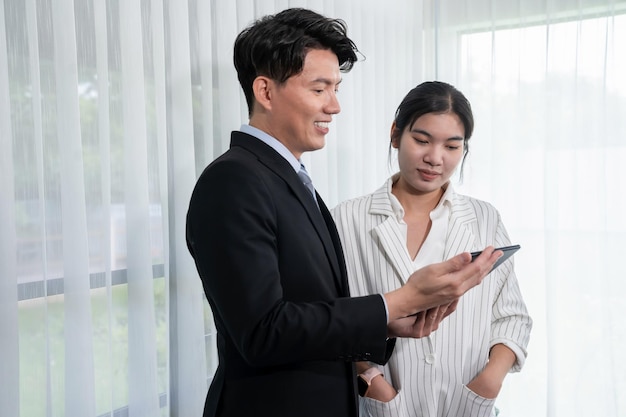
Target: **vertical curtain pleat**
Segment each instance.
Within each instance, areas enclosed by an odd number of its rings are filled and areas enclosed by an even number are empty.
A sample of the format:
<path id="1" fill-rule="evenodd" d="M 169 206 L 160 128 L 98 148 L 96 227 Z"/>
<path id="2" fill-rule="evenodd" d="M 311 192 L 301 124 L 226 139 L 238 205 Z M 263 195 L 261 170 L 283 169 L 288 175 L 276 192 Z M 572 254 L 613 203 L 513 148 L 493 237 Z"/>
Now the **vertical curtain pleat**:
<path id="1" fill-rule="evenodd" d="M 168 109 L 169 139 L 168 154 L 170 183 L 169 194 L 169 239 L 170 251 L 169 280 L 170 371 L 171 415 L 181 417 L 201 414 L 207 389 L 206 346 L 204 337 L 202 288 L 186 245 L 185 235 L 186 213 L 193 186 L 197 177 L 193 125 L 192 81 L 190 70 L 190 16 L 188 8 L 178 2 L 173 1 L 166 5 L 169 24 L 169 38 L 166 50 L 170 55 L 168 85 L 170 100 Z M 211 24 L 211 14 L 196 17 L 198 25 Z M 212 90 L 212 79 L 200 87 Z M 206 12 L 210 6 L 204 1 L 199 10 Z M 201 45 L 212 40 L 200 38 L 197 42 Z M 209 136 L 214 127 L 205 125 Z M 206 157 L 202 155 L 198 158 L 204 161 Z"/>
<path id="2" fill-rule="evenodd" d="M 63 236 L 64 282 L 65 387 L 65 412 L 67 416 L 77 417 L 95 414 L 95 400 L 90 292 L 88 243 L 86 225 L 85 186 L 84 182 L 82 138 L 80 128 L 80 114 L 77 89 L 78 79 L 74 9 L 73 1 L 68 0 L 54 0 L 52 4 L 52 21 L 54 29 L 54 69 L 56 74 L 57 138 L 61 150 L 60 155 L 61 200 Z M 81 392 L 82 396 L 76 396 L 75 392 Z"/>
<path id="3" fill-rule="evenodd" d="M 238 20 L 237 2 L 215 1 L 213 5 L 213 14 L 214 33 L 218 35 L 218 40 L 215 45 L 216 72 L 215 76 L 219 86 L 215 92 L 215 103 L 220 103 L 216 108 L 216 123 L 212 133 L 213 152 L 215 156 L 222 154 L 229 147 L 231 130 L 238 129 L 243 122 L 247 121 L 247 109 L 244 96 L 240 89 L 237 77 L 233 67 L 232 47 L 238 32 L 250 23 L 247 19 L 243 22 Z"/>
<path id="4" fill-rule="evenodd" d="M 153 416 L 159 412 L 159 405 L 156 378 L 157 371 L 154 294 L 150 245 L 150 213 L 148 169 L 148 148 L 146 110 L 146 81 L 144 77 L 144 48 L 149 48 L 144 43 L 142 13 L 141 4 L 136 2 L 120 2 L 119 6 L 122 86 L 124 146 L 125 208 L 127 239 L 128 315 L 129 414 L 134 417 Z"/>
<path id="5" fill-rule="evenodd" d="M 14 186 L 14 174 L 13 157 L 10 88 L 8 76 L 8 60 L 4 0 L 0 0 L 0 231 L 0 298 L 0 350 L 2 357 L 0 364 L 0 380 L 5 382 L 0 390 L 0 410 L 7 415 L 19 415 L 19 378 L 20 372 L 19 361 L 17 283 L 17 269 L 15 253 L 16 242 Z"/>
<path id="6" fill-rule="evenodd" d="M 202 127 L 202 134 L 199 141 L 202 146 L 198 146 L 196 157 L 198 164 L 196 171 L 199 172 L 217 156 L 212 145 L 213 130 L 215 125 L 214 116 L 215 110 L 213 101 L 214 90 L 213 86 L 214 74 L 216 63 L 213 58 L 214 52 L 214 44 L 219 41 L 218 33 L 214 33 L 212 24 L 207 24 L 207 20 L 213 19 L 210 0 L 198 0 L 197 5 L 197 12 L 194 17 L 193 26 L 197 27 L 198 33 L 196 44 L 198 59 L 198 68 L 196 69 L 200 75 L 201 101 L 202 105 L 201 110 L 201 118 L 197 123 Z"/>
<path id="7" fill-rule="evenodd" d="M 41 253 L 40 266 L 45 289 L 49 275 L 47 252 L 44 248 L 47 237 L 46 225 L 48 221 L 46 194 L 44 151 L 45 143 L 43 121 L 44 117 L 42 85 L 42 76 L 39 45 L 39 27 L 36 0 L 30 0 L 25 3 L 26 26 L 28 33 L 28 52 L 30 82 L 32 94 L 32 107 L 33 145 L 35 149 L 36 163 L 33 169 L 37 186 L 37 213 L 40 220 L 39 235 L 41 239 Z M 55 356 L 51 349 L 49 325 L 49 317 L 47 313 L 42 325 L 45 336 L 41 349 L 44 353 L 43 358 L 37 358 L 43 365 L 43 373 L 45 377 L 42 384 L 46 389 L 39 393 L 38 397 L 44 400 L 46 406 L 52 403 L 52 386 L 53 372 L 51 368 Z M 44 312 L 47 312 L 47 302 L 44 302 Z"/>
<path id="8" fill-rule="evenodd" d="M 210 15 L 213 21 L 215 17 L 212 12 L 210 0 L 199 0 L 197 7 L 197 20 L 193 23 L 198 29 L 199 34 L 196 48 L 198 57 L 201 87 L 202 118 L 196 122 L 202 126 L 202 133 L 196 146 L 196 174 L 201 172 L 213 159 L 217 157 L 213 139 L 215 126 L 217 126 L 216 109 L 220 105 L 214 102 L 214 82 L 217 72 L 217 61 L 215 57 L 216 44 L 222 40 L 220 36 L 212 30 L 213 25 L 203 24 Z M 211 318 L 206 299 L 203 294 L 202 303 L 204 307 L 206 319 L 204 323 L 205 350 L 203 355 L 204 361 L 199 362 L 209 377 L 204 379 L 202 384 L 194 384 L 195 391 L 206 389 L 206 381 L 211 379 L 217 366 L 218 360 L 216 345 L 216 331 L 214 322 Z M 191 279 L 195 274 L 193 265 L 187 264 L 187 279 Z M 182 249 L 184 254 L 187 245 Z M 186 209 L 182 205 L 180 209 Z"/>
<path id="9" fill-rule="evenodd" d="M 97 380 L 105 382 L 107 386 L 114 386 L 115 380 L 113 348 L 114 316 L 113 312 L 112 267 L 112 201 L 111 193 L 112 179 L 111 124 L 110 126 L 111 114 L 110 104 L 111 96 L 109 86 L 111 75 L 109 68 L 107 10 L 105 0 L 93 0 L 93 11 L 95 55 L 96 88 L 98 96 L 97 123 L 97 137 L 100 162 L 100 177 L 101 221 L 97 229 L 101 240 L 100 251 L 104 276 L 105 296 L 105 318 L 106 326 L 102 331 L 104 335 L 102 350 L 106 354 L 101 357 L 95 356 L 95 376 Z M 115 400 L 113 390 L 100 393 L 101 402 L 97 404 L 98 410 L 113 410 L 115 406 Z"/>

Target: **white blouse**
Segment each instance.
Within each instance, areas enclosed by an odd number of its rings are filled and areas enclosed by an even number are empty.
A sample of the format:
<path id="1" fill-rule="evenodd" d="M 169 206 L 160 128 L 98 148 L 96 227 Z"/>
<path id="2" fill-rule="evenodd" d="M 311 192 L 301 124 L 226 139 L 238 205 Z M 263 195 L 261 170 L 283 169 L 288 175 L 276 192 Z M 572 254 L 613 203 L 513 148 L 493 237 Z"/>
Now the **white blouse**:
<path id="1" fill-rule="evenodd" d="M 426 238 L 416 256 L 413 260 L 413 264 L 416 270 L 424 266 L 435 263 L 444 261 L 445 238 L 448 222 L 450 203 L 448 196 L 451 192 L 451 187 L 447 187 L 438 204 L 431 212 L 430 217 L 432 223 L 431 228 Z M 391 186 L 398 176 L 394 176 L 389 184 L 388 195 L 392 209 L 394 213 L 393 217 L 397 221 L 404 238 L 404 242 L 408 242 L 408 227 L 404 220 L 404 209 L 398 199 L 391 191 Z M 407 256 L 410 256 L 407 248 Z"/>

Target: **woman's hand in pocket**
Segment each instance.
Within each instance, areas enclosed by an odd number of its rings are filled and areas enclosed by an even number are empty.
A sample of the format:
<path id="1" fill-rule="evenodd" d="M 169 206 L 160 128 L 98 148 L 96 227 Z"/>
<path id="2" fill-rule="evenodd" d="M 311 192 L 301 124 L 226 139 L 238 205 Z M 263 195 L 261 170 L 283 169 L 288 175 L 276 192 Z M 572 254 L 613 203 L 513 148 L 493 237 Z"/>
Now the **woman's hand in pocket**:
<path id="1" fill-rule="evenodd" d="M 382 402 L 388 402 L 394 399 L 397 394 L 396 389 L 385 379 L 384 375 L 379 375 L 371 380 L 371 385 L 367 391 L 365 396 L 376 400 Z"/>
<path id="2" fill-rule="evenodd" d="M 483 371 L 474 378 L 471 382 L 467 384 L 467 387 L 476 394 L 484 398 L 489 399 L 495 399 L 498 395 L 500 391 L 502 384 L 502 380 L 498 378 L 494 378 L 490 376 L 488 372 Z"/>
<path id="3" fill-rule="evenodd" d="M 491 399 L 495 399 L 499 393 L 505 377 L 515 362 L 516 357 L 512 350 L 502 344 L 496 344 L 491 348 L 490 353 L 489 360 L 483 371 L 476 376 L 467 386 L 471 390 L 478 395 L 484 398 Z"/>

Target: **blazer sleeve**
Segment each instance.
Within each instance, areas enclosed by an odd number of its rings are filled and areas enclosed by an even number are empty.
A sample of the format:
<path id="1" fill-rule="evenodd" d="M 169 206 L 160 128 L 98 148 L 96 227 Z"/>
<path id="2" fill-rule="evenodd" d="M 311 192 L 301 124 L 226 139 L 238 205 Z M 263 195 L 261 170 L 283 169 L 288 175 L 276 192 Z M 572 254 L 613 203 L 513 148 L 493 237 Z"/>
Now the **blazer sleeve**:
<path id="1" fill-rule="evenodd" d="M 515 372 L 521 370 L 527 356 L 527 348 L 533 323 L 524 301 L 514 269 L 514 257 L 512 257 L 496 269 L 496 277 L 499 281 L 498 292 L 495 297 L 492 309 L 491 337 L 490 346 L 500 343 L 510 348 L 516 354 L 516 362 L 510 371 Z M 496 212 L 497 221 L 495 243 L 496 247 L 510 245 L 510 239 L 498 213 Z"/>
<path id="2" fill-rule="evenodd" d="M 213 312 L 218 332 L 232 342 L 248 363 L 254 366 L 271 366 L 311 360 L 357 360 L 386 361 L 393 346 L 386 338 L 386 319 L 384 303 L 379 295 L 353 298 L 340 297 L 319 239 L 315 237 L 309 220 L 286 183 L 258 163 L 230 158 L 213 163 L 200 177 L 193 192 L 187 217 L 187 241 Z"/>

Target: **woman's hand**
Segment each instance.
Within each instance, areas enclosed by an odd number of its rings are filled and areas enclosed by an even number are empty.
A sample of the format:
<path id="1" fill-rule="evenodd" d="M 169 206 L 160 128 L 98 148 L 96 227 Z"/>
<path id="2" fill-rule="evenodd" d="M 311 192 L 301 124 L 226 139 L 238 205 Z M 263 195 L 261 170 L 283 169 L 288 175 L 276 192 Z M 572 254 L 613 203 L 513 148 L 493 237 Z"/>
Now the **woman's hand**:
<path id="1" fill-rule="evenodd" d="M 491 348 L 489 361 L 481 373 L 478 374 L 467 386 L 471 391 L 484 398 L 491 399 L 495 399 L 498 395 L 502 386 L 504 379 L 508 372 L 515 362 L 516 357 L 512 350 L 502 344 L 496 344 Z"/>
<path id="2" fill-rule="evenodd" d="M 480 396 L 487 399 L 495 399 L 498 395 L 502 386 L 503 379 L 497 378 L 492 375 L 485 369 L 474 378 L 467 386 L 471 391 Z"/>
<path id="3" fill-rule="evenodd" d="M 383 374 L 372 379 L 371 384 L 365 395 L 365 397 L 371 398 L 383 402 L 388 402 L 394 399 L 397 394 L 396 390 L 385 378 Z"/>

